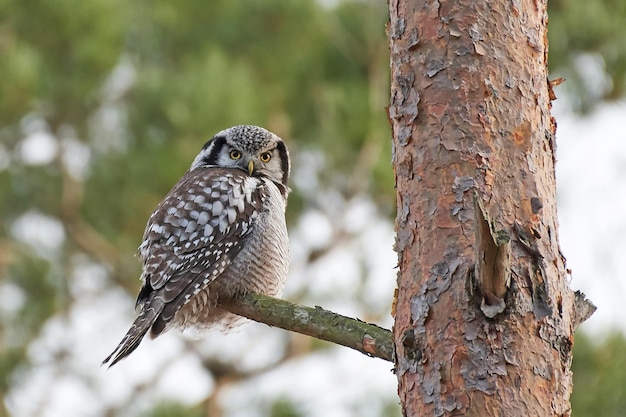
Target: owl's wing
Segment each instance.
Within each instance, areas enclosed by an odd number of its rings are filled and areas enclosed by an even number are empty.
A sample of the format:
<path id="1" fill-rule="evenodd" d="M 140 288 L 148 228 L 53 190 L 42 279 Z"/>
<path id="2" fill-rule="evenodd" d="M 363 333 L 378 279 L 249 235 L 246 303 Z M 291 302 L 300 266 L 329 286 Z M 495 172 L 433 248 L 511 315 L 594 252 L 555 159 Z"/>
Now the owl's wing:
<path id="1" fill-rule="evenodd" d="M 143 283 L 136 305 L 141 306 L 140 313 L 126 335 L 115 350 L 103 363 L 111 361 L 110 367 L 133 351 L 150 328 L 153 337 L 164 331 L 168 323 L 180 309 L 196 294 L 203 290 L 226 269 L 241 250 L 248 235 L 252 232 L 265 195 L 260 181 L 239 170 L 214 167 L 201 167 L 189 171 L 184 175 L 157 207 L 149 219 L 139 251 L 143 266 L 142 279 Z"/>
<path id="2" fill-rule="evenodd" d="M 217 260 L 222 258 L 224 254 L 232 254 L 235 245 L 240 239 L 250 233 L 257 217 L 264 197 L 261 182 L 256 178 L 247 176 L 241 170 L 212 167 L 195 169 L 186 173 L 157 207 L 149 220 L 139 252 L 144 266 L 143 279 L 149 282 L 154 289 L 159 289 L 167 282 L 172 282 L 172 275 L 178 271 L 182 272 L 197 264 L 212 268 L 216 262 L 210 262 L 211 258 Z"/>
<path id="3" fill-rule="evenodd" d="M 246 238 L 252 231 L 262 203 L 263 195 L 259 180 L 246 175 L 241 170 L 209 167 L 192 169 L 179 181 L 158 206 L 149 220 L 140 250 L 140 256 L 144 265 L 143 280 L 166 304 L 185 296 L 185 303 L 195 293 L 199 292 L 214 279 L 219 276 L 241 249 Z"/>

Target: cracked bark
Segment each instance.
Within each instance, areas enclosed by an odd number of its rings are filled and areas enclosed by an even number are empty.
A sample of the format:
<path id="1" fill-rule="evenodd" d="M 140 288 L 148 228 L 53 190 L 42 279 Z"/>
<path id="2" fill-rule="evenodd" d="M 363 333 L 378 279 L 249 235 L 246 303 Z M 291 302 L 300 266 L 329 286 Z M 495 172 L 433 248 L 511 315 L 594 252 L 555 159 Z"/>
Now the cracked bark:
<path id="1" fill-rule="evenodd" d="M 388 31 L 391 53 L 391 98 L 388 112 L 393 131 L 393 157 L 397 190 L 396 246 L 399 269 L 394 331 L 400 397 L 405 416 L 519 416 L 524 415 L 569 416 L 572 379 L 570 368 L 574 328 L 594 311 L 590 303 L 569 289 L 565 263 L 558 246 L 554 165 L 556 123 L 550 114 L 550 100 L 555 98 L 547 76 L 546 0 L 476 2 L 471 0 L 422 2 L 389 0 L 390 20 Z"/>

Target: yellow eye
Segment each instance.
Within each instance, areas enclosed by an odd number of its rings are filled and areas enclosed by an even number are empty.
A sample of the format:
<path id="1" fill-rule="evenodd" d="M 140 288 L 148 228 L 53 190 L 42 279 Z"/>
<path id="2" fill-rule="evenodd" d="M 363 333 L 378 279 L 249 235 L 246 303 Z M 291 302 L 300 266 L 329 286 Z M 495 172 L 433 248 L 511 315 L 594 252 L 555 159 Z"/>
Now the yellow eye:
<path id="1" fill-rule="evenodd" d="M 265 152 L 260 155 L 260 160 L 265 163 L 269 162 L 271 158 L 271 154 L 269 152 Z"/>
<path id="2" fill-rule="evenodd" d="M 234 160 L 236 160 L 240 159 L 242 155 L 240 151 L 238 150 L 231 150 L 229 154 L 230 158 Z"/>

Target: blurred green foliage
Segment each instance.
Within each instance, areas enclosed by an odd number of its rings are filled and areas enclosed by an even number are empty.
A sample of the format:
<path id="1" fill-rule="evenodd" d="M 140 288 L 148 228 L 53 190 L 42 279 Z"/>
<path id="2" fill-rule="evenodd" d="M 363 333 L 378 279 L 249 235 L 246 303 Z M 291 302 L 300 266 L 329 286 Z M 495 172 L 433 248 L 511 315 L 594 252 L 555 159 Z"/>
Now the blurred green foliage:
<path id="1" fill-rule="evenodd" d="M 549 16 L 549 33 L 550 49 L 549 54 L 550 70 L 564 76 L 567 80 L 566 88 L 572 93 L 567 95 L 575 109 L 584 112 L 590 112 L 598 102 L 604 100 L 615 100 L 623 97 L 626 90 L 626 2 L 619 0 L 585 1 L 579 0 L 550 0 L 548 4 Z M 580 59 L 585 57 L 593 59 Z"/>
<path id="2" fill-rule="evenodd" d="M 142 415 L 142 417 L 214 417 L 211 413 L 211 411 L 203 412 L 200 406 L 190 407 L 186 407 L 180 404 L 170 402 L 158 404 L 149 412 Z M 270 405 L 269 404 L 268 417 L 302 417 L 306 415 L 298 410 L 296 405 L 286 398 L 279 398 Z"/>
<path id="3" fill-rule="evenodd" d="M 68 284 L 72 255 L 85 254 L 108 268 L 118 284 L 137 290 L 137 265 L 132 257 L 150 212 L 188 165 L 204 142 L 218 131 L 235 124 L 260 124 L 286 138 L 296 160 L 306 153 L 323 155 L 318 188 L 332 187 L 347 197 L 366 194 L 376 201 L 384 214 L 394 212 L 393 179 L 390 167 L 390 134 L 384 109 L 388 102 L 388 50 L 385 29 L 387 14 L 385 1 L 339 1 L 330 6 L 311 0 L 246 1 L 92 0 L 0 0 L 0 284 L 17 286 L 25 298 L 19 309 L 0 315 L 0 393 L 7 391 L 16 368 L 28 367 L 26 349 L 47 319 L 73 303 Z M 550 68 L 569 77 L 579 110 L 591 109 L 595 101 L 623 96 L 626 70 L 626 1 L 550 0 Z M 577 386 L 572 403 L 578 416 L 590 415 L 601 406 L 618 407 L 624 377 L 618 364 L 624 341 L 614 336 L 598 347 L 579 335 L 574 366 Z M 54 257 L 43 257 L 10 233 L 14 221 L 32 209 L 61 222 L 67 239 Z M 21 154 L 24 140 L 36 125 L 54 137 L 60 149 L 48 164 L 28 164 Z M 584 54 L 599 57 L 609 80 L 609 88 L 590 92 L 587 74 L 573 63 Z M 292 221 L 304 206 L 319 204 L 315 196 L 303 196 L 296 187 L 290 201 L 289 215 Z M 198 415 L 197 411 L 168 405 L 152 415 Z M 67 159 L 88 159 L 86 172 L 76 175 Z M 297 415 L 288 403 L 276 405 L 274 415 Z M 88 153 L 72 157 L 68 151 L 74 141 L 82 145 Z"/>
<path id="4" fill-rule="evenodd" d="M 615 332 L 597 340 L 583 334 L 576 335 L 572 368 L 574 379 L 574 388 L 571 400 L 574 417 L 620 417 L 625 415 L 626 407 L 626 339 L 623 334 Z"/>
<path id="5" fill-rule="evenodd" d="M 298 410 L 295 404 L 293 404 L 290 400 L 286 398 L 282 398 L 274 402 L 271 406 L 269 414 L 269 417 L 300 417 L 304 414 Z"/>
<path id="6" fill-rule="evenodd" d="M 204 413 L 203 412 L 200 407 L 192 407 L 188 408 L 182 405 L 176 403 L 169 402 L 157 404 L 149 413 L 145 413 L 140 417 L 212 417 Z"/>

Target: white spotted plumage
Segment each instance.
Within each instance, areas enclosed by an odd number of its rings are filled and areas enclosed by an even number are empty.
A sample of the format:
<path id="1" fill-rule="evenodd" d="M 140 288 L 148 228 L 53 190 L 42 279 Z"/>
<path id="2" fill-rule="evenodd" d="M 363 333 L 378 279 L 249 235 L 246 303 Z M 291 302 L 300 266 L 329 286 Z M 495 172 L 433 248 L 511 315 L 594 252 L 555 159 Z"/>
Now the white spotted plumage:
<path id="1" fill-rule="evenodd" d="M 160 203 L 150 217 L 139 250 L 139 256 L 143 264 L 142 287 L 137 300 L 139 314 L 132 326 L 115 350 L 104 362 L 113 365 L 131 353 L 139 344 L 149 329 L 153 338 L 172 327 L 202 329 L 217 326 L 228 327 L 237 320 L 235 316 L 220 309 L 217 305 L 219 299 L 232 297 L 243 292 L 256 292 L 274 296 L 280 295 L 288 267 L 289 253 L 284 214 L 289 189 L 287 185 L 290 168 L 288 152 L 282 140 L 271 132 L 255 126 L 237 126 L 218 133 L 202 149 L 190 168 Z"/>

